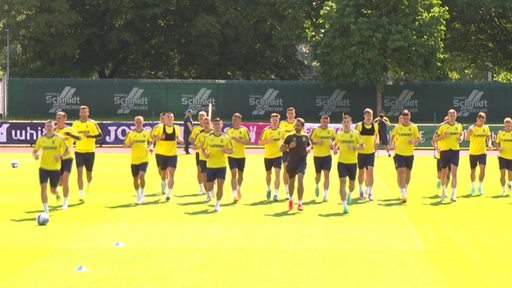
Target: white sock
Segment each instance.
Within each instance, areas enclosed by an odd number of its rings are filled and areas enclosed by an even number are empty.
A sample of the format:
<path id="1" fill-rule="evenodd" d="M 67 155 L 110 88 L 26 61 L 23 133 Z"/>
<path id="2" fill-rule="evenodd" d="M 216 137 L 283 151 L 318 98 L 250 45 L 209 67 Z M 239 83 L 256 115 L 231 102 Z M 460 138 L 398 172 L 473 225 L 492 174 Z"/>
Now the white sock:
<path id="1" fill-rule="evenodd" d="M 372 194 L 372 186 L 368 186 L 367 189 L 368 196 L 370 194 Z"/>
<path id="2" fill-rule="evenodd" d="M 214 191 L 212 190 L 213 191 L 209 191 L 207 192 L 208 196 L 208 197 L 213 198 L 213 195 Z"/>
<path id="3" fill-rule="evenodd" d="M 274 189 L 274 195 L 276 195 L 277 197 L 279 189 L 275 188 L 277 189 Z"/>
<path id="4" fill-rule="evenodd" d="M 482 188 L 482 184 L 484 183 L 480 182 L 479 182 L 478 186 L 481 191 Z"/>
<path id="5" fill-rule="evenodd" d="M 82 188 L 80 191 L 79 189 L 79 194 L 82 196 L 84 196 L 84 191 Z"/>
<path id="6" fill-rule="evenodd" d="M 220 206 L 220 200 L 216 200 L 216 202 L 215 206 L 218 207 Z"/>
<path id="7" fill-rule="evenodd" d="M 241 191 L 242 184 L 238 185 L 237 186 L 237 191 Z"/>
<path id="8" fill-rule="evenodd" d="M 91 184 L 91 182 L 87 182 L 87 186 L 88 188 Z"/>
<path id="9" fill-rule="evenodd" d="M 403 196 L 407 195 L 406 194 L 406 188 L 401 188 L 400 191 Z"/>
<path id="10" fill-rule="evenodd" d="M 168 188 L 167 190 L 167 194 L 165 195 L 170 196 L 171 195 L 172 189 L 173 188 Z"/>
<path id="11" fill-rule="evenodd" d="M 233 196 L 236 197 L 237 197 L 237 190 L 233 190 L 232 193 L 233 191 Z"/>
<path id="12" fill-rule="evenodd" d="M 452 188 L 452 192 L 451 193 L 452 197 L 454 197 L 456 193 L 456 188 Z"/>
<path id="13" fill-rule="evenodd" d="M 327 196 L 328 194 L 328 190 L 326 190 L 328 189 L 324 190 L 324 196 Z"/>
<path id="14" fill-rule="evenodd" d="M 143 198 L 144 194 L 144 188 L 140 188 L 139 192 L 140 196 L 142 196 Z"/>
<path id="15" fill-rule="evenodd" d="M 289 199 L 289 201 L 292 201 L 293 203 L 294 198 L 293 200 L 293 196 L 292 195 Z"/>
<path id="16" fill-rule="evenodd" d="M 502 186 L 502 192 L 505 193 L 506 191 L 506 186 Z"/>
<path id="17" fill-rule="evenodd" d="M 471 183 L 472 188 L 475 189 L 475 183 L 473 180 Z"/>
<path id="18" fill-rule="evenodd" d="M 67 206 L 68 204 L 68 197 L 63 197 L 63 206 Z"/>
<path id="19" fill-rule="evenodd" d="M 319 189 L 319 184 L 317 183 L 315 187 L 317 189 Z"/>
<path id="20" fill-rule="evenodd" d="M 442 193 L 445 194 L 446 194 L 446 186 L 442 186 Z"/>
<path id="21" fill-rule="evenodd" d="M 347 206 L 347 201 L 343 200 L 342 202 L 343 206 Z"/>
<path id="22" fill-rule="evenodd" d="M 200 185 L 199 183 L 200 192 L 204 193 L 205 192 L 205 188 L 203 183 L 201 183 Z"/>
<path id="23" fill-rule="evenodd" d="M 359 187 L 359 192 L 364 192 L 363 188 L 363 184 L 360 184 Z"/>
<path id="24" fill-rule="evenodd" d="M 283 185 L 285 186 L 285 190 L 286 194 L 289 194 L 289 185 L 287 184 Z"/>
<path id="25" fill-rule="evenodd" d="M 43 203 L 43 207 L 45 212 L 48 214 L 49 214 L 49 212 L 48 203 Z"/>
<path id="26" fill-rule="evenodd" d="M 267 191 L 271 191 L 271 185 L 267 185 Z"/>

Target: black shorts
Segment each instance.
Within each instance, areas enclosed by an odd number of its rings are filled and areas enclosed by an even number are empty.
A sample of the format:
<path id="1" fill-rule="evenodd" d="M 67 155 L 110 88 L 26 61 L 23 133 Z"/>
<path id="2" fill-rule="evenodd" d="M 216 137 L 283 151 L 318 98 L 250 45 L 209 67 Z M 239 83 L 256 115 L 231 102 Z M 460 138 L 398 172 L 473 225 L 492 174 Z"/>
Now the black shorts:
<path id="1" fill-rule="evenodd" d="M 315 169 L 316 173 L 321 173 L 322 170 L 326 171 L 330 171 L 332 166 L 332 156 L 330 155 L 328 156 L 322 156 L 324 157 L 316 156 L 314 157 L 314 161 Z"/>
<path id="2" fill-rule="evenodd" d="M 295 174 L 304 174 L 307 166 L 306 157 L 304 157 L 297 162 L 297 161 L 289 161 L 287 165 L 286 170 L 289 176 L 289 178 L 293 178 L 297 175 Z"/>
<path id="3" fill-rule="evenodd" d="M 283 152 L 282 161 L 283 163 L 287 163 L 289 159 L 289 151 L 285 151 Z"/>
<path id="4" fill-rule="evenodd" d="M 473 155 L 469 154 L 470 163 L 470 167 L 471 169 L 475 169 L 478 165 L 486 165 L 486 159 L 487 154 L 483 153 L 485 154 Z"/>
<path id="5" fill-rule="evenodd" d="M 88 152 L 84 153 L 78 152 L 75 151 L 76 165 L 77 168 L 81 168 L 81 167 L 85 166 L 86 170 L 87 171 L 92 172 L 94 164 L 95 158 L 95 152 Z"/>
<path id="6" fill-rule="evenodd" d="M 71 173 L 72 166 L 73 160 L 73 158 L 69 158 L 67 159 L 62 159 L 61 162 L 61 166 L 60 173 L 61 175 L 65 172 Z"/>
<path id="7" fill-rule="evenodd" d="M 135 164 L 131 164 L 131 170 L 133 178 L 138 177 L 138 176 L 140 172 L 144 172 L 144 174 L 147 170 L 148 164 L 148 162 L 142 162 L 144 163 Z"/>
<path id="8" fill-rule="evenodd" d="M 48 170 L 41 168 L 39 168 L 39 180 L 41 185 L 44 184 L 48 183 L 48 179 L 50 182 L 50 187 L 55 188 L 57 187 L 59 182 L 60 176 L 60 170 Z"/>
<path id="9" fill-rule="evenodd" d="M 450 150 L 444 150 L 440 152 L 440 156 L 442 168 L 446 168 L 450 165 L 458 166 L 459 162 L 460 150 L 454 150 L 448 149 Z"/>
<path id="10" fill-rule="evenodd" d="M 501 170 L 505 169 L 508 170 L 512 170 L 512 159 L 507 159 L 499 156 L 498 158 L 499 162 L 499 169 Z"/>
<path id="11" fill-rule="evenodd" d="M 369 167 L 374 167 L 375 159 L 375 153 L 367 154 L 358 153 L 357 158 L 358 169 L 363 169 Z"/>
<path id="12" fill-rule="evenodd" d="M 198 164 L 200 168 L 200 172 L 202 173 L 206 173 L 207 172 L 206 161 L 207 160 L 199 160 L 199 163 Z"/>
<path id="13" fill-rule="evenodd" d="M 440 159 L 439 158 L 436 160 L 437 172 L 440 172 L 442 169 L 442 164 Z M 448 166 L 448 171 L 451 171 L 451 165 Z"/>
<path id="14" fill-rule="evenodd" d="M 414 155 L 406 156 L 398 154 L 395 154 L 393 158 L 394 159 L 395 167 L 396 169 L 401 168 L 406 168 L 410 170 L 412 170 L 414 159 Z"/>
<path id="15" fill-rule="evenodd" d="M 265 169 L 267 172 L 271 170 L 272 168 L 281 169 L 282 163 L 282 157 L 277 157 L 275 158 L 264 158 Z"/>
<path id="16" fill-rule="evenodd" d="M 200 162 L 200 156 L 199 154 L 201 153 L 197 152 L 195 154 L 196 166 L 199 166 L 200 165 L 199 160 Z"/>
<path id="17" fill-rule="evenodd" d="M 382 145 L 389 145 L 389 136 L 387 132 L 388 131 L 380 133 L 379 131 L 379 136 L 381 146 Z"/>
<path id="18" fill-rule="evenodd" d="M 226 167 L 223 167 L 219 168 L 207 168 L 206 171 L 206 181 L 208 182 L 212 182 L 216 180 L 217 179 L 221 179 L 225 180 L 226 176 Z"/>
<path id="19" fill-rule="evenodd" d="M 236 169 L 243 172 L 244 171 L 246 158 L 240 158 L 228 157 L 228 161 L 230 170 Z"/>
<path id="20" fill-rule="evenodd" d="M 171 156 L 167 156 L 159 154 L 156 154 L 157 161 L 159 169 L 162 171 L 166 170 L 170 167 L 175 168 L 177 167 L 177 155 Z"/>
<path id="21" fill-rule="evenodd" d="M 338 168 L 337 166 L 338 172 L 339 179 L 340 178 L 348 177 L 351 180 L 355 180 L 357 171 L 357 163 L 349 164 L 338 162 Z"/>

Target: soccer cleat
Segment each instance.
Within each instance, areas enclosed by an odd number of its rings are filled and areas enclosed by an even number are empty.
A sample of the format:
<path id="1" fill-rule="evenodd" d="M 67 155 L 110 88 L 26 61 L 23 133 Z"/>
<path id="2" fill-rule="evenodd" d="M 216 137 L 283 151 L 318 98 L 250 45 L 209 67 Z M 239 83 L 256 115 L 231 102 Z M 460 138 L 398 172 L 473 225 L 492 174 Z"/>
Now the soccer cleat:
<path id="1" fill-rule="evenodd" d="M 64 210 L 68 209 L 68 203 L 66 202 L 65 201 L 62 205 L 62 210 Z"/>
<path id="2" fill-rule="evenodd" d="M 503 197 L 507 196 L 507 192 L 505 191 L 503 191 L 501 196 Z"/>
<path id="3" fill-rule="evenodd" d="M 365 195 L 363 191 L 360 191 L 359 194 L 359 200 L 365 200 Z"/>
<path id="4" fill-rule="evenodd" d="M 166 196 L 165 200 L 168 201 L 170 201 L 170 196 Z"/>
<path id="5" fill-rule="evenodd" d="M 438 190 L 439 189 L 440 189 L 442 184 L 440 180 L 437 180 L 436 186 Z"/>
<path id="6" fill-rule="evenodd" d="M 215 205 L 215 208 L 214 208 L 216 212 L 220 212 L 222 210 L 220 206 L 221 205 Z"/>
<path id="7" fill-rule="evenodd" d="M 484 192 L 482 187 L 478 187 L 478 191 L 481 196 L 482 194 L 483 196 Z"/>
<path id="8" fill-rule="evenodd" d="M 273 196 L 273 201 L 278 201 L 278 196 L 276 195 Z"/>
<path id="9" fill-rule="evenodd" d="M 293 210 L 293 200 L 289 200 L 288 203 L 288 210 L 291 210 L 289 211 Z"/>
<path id="10" fill-rule="evenodd" d="M 301 202 L 299 205 L 298 203 L 297 210 L 299 211 L 303 211 L 303 206 Z"/>
<path id="11" fill-rule="evenodd" d="M 233 197 L 234 204 L 235 202 L 236 204 L 239 200 L 238 197 Z"/>
<path id="12" fill-rule="evenodd" d="M 475 191 L 475 189 L 476 188 L 472 187 L 469 193 L 470 195 L 474 195 Z"/>
<path id="13" fill-rule="evenodd" d="M 453 202 L 456 202 L 457 200 L 455 196 L 451 196 L 450 200 Z"/>
<path id="14" fill-rule="evenodd" d="M 372 193 L 369 193 L 368 196 L 369 201 L 374 201 L 374 198 Z"/>
<path id="15" fill-rule="evenodd" d="M 166 186 L 167 186 L 165 181 L 162 181 L 161 184 L 161 193 L 164 194 L 165 194 Z"/>
<path id="16" fill-rule="evenodd" d="M 511 191 L 512 189 L 512 183 L 509 182 L 507 185 L 509 191 Z"/>
<path id="17" fill-rule="evenodd" d="M 319 192 L 320 194 L 319 187 L 316 187 L 315 190 L 315 196 L 318 197 L 319 197 Z"/>
<path id="18" fill-rule="evenodd" d="M 445 200 L 446 198 L 447 197 L 445 192 L 442 192 L 441 196 L 440 197 L 441 202 Z"/>
<path id="19" fill-rule="evenodd" d="M 205 192 L 202 190 L 201 189 L 198 193 L 199 195 L 203 195 Z"/>
<path id="20" fill-rule="evenodd" d="M 79 200 L 85 201 L 85 194 L 83 190 L 82 190 L 78 193 L 80 193 L 80 197 L 81 199 Z"/>
<path id="21" fill-rule="evenodd" d="M 206 193 L 205 203 L 206 202 L 208 202 L 212 200 L 211 195 L 210 197 L 210 193 Z"/>
<path id="22" fill-rule="evenodd" d="M 345 203 L 343 206 L 343 213 L 345 214 L 349 213 L 349 209 L 347 205 Z"/>
<path id="23" fill-rule="evenodd" d="M 328 198 L 327 195 L 324 195 L 323 200 L 324 202 L 328 202 Z"/>
<path id="24" fill-rule="evenodd" d="M 405 194 L 403 194 L 401 198 L 402 203 L 406 203 L 407 201 L 407 195 Z"/>
<path id="25" fill-rule="evenodd" d="M 268 201 L 270 201 L 271 195 L 271 190 L 267 190 L 266 197 Z"/>
<path id="26" fill-rule="evenodd" d="M 237 197 L 239 201 L 242 197 L 241 191 L 239 190 L 237 190 Z"/>
<path id="27" fill-rule="evenodd" d="M 347 203 L 349 206 L 352 202 L 351 192 L 349 192 L 347 198 Z"/>

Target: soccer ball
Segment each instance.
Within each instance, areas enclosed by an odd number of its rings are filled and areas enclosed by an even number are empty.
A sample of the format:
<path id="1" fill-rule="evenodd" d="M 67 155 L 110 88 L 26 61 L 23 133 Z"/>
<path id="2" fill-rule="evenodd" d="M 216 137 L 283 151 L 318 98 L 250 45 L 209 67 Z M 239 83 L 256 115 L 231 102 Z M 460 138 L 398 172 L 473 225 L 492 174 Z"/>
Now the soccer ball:
<path id="1" fill-rule="evenodd" d="M 19 165 L 18 161 L 14 160 L 11 162 L 12 169 L 13 168 L 17 168 Z"/>
<path id="2" fill-rule="evenodd" d="M 44 212 L 37 214 L 36 220 L 38 225 L 43 226 L 47 225 L 50 219 L 48 214 Z"/>

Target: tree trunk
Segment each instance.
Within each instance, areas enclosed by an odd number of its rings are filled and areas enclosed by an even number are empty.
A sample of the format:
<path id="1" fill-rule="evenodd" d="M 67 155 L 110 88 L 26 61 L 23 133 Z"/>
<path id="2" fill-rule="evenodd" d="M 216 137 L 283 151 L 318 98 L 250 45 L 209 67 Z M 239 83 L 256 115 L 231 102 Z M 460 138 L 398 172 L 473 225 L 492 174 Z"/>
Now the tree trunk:
<path id="1" fill-rule="evenodd" d="M 383 86 L 381 81 L 379 81 L 376 85 L 376 109 L 375 113 L 377 114 L 383 112 L 382 105 L 382 96 Z"/>

